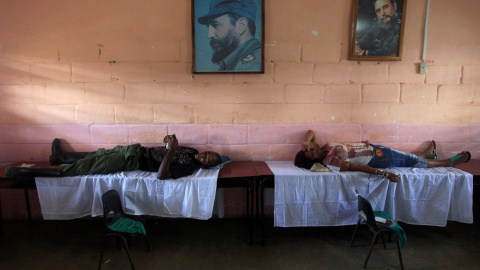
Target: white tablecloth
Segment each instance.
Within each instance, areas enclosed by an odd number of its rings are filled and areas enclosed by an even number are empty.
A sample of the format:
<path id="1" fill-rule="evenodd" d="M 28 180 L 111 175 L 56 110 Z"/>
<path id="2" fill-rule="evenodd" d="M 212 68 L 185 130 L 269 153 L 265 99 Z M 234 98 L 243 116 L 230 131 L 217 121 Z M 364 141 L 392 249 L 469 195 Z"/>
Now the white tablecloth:
<path id="1" fill-rule="evenodd" d="M 156 173 L 140 171 L 126 172 L 104 175 L 90 175 L 70 177 L 36 177 L 36 183 L 42 212 L 44 219 L 53 219 L 60 220 L 80 218 L 86 216 L 103 216 L 103 210 L 101 198 L 102 194 L 111 189 L 115 189 L 119 192 L 126 214 L 158 216 L 163 217 L 184 217 L 205 220 L 211 218 L 215 196 L 219 169 L 201 169 L 192 175 L 174 180 L 156 180 Z"/>
<path id="2" fill-rule="evenodd" d="M 294 166 L 293 161 L 266 161 L 275 176 L 275 199 L 274 214 L 275 226 L 284 227 L 315 226 L 335 226 L 356 224 L 358 217 L 357 198 L 355 190 L 362 196 L 369 200 L 375 210 L 383 210 L 392 216 L 395 220 L 418 225 L 446 226 L 447 220 L 469 223 L 473 223 L 473 176 L 458 169 L 442 167 L 425 169 L 411 168 L 396 168 L 387 170 L 400 175 L 399 183 L 391 183 L 388 179 L 359 172 L 314 172 Z"/>

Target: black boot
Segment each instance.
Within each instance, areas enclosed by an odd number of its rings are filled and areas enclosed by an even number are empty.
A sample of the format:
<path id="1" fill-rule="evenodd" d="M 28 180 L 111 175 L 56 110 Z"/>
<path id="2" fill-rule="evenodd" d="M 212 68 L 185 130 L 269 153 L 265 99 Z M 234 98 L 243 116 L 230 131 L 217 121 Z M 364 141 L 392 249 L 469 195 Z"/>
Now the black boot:
<path id="1" fill-rule="evenodd" d="M 59 160 L 61 155 L 63 154 L 63 150 L 61 149 L 60 140 L 57 138 L 55 138 L 52 143 L 51 150 L 52 153 L 50 157 L 49 158 L 49 162 L 52 164 L 60 164 Z"/>
<path id="2" fill-rule="evenodd" d="M 41 168 L 23 167 L 6 167 L 5 172 L 6 176 L 11 178 L 24 177 L 46 176 L 52 176 L 57 177 L 61 176 L 62 172 L 62 167 L 45 167 Z"/>
<path id="3" fill-rule="evenodd" d="M 84 158 L 88 152 L 64 152 L 61 147 L 59 138 L 55 138 L 52 143 L 52 154 L 49 159 L 50 164 L 71 164 L 75 162 L 80 159 Z"/>

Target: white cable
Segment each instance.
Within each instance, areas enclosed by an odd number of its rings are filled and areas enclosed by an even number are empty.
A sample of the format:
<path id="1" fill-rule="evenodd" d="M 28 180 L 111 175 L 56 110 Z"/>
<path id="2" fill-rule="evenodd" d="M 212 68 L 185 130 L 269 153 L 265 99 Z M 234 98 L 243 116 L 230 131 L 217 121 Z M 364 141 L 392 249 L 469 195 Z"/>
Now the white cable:
<path id="1" fill-rule="evenodd" d="M 427 39 L 428 29 L 429 16 L 430 8 L 430 0 L 428 0 L 427 3 L 426 15 L 425 22 L 424 40 L 423 49 L 422 61 L 424 61 L 426 58 Z"/>

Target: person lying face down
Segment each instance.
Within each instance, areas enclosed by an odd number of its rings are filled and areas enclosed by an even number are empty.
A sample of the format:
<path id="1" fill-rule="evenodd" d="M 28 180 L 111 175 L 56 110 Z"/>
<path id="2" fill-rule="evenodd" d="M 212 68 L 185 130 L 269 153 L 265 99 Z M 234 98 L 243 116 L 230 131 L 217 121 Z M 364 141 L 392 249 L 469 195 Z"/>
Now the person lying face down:
<path id="1" fill-rule="evenodd" d="M 343 144 L 335 143 L 329 143 L 320 147 L 313 131 L 309 130 L 302 145 L 301 150 L 296 155 L 294 164 L 298 167 L 309 169 L 316 163 L 321 163 L 332 170 L 341 171 L 359 171 L 375 175 L 383 175 L 393 182 L 397 182 L 399 178 L 397 174 L 377 169 L 383 169 L 397 167 L 415 167 L 419 168 L 442 167 L 453 167 L 469 161 L 471 157 L 470 152 L 464 151 L 457 155 L 448 159 L 442 160 L 437 160 L 436 149 L 436 144 L 433 140 L 430 145 L 424 152 L 418 153 L 406 153 L 401 151 L 378 145 L 370 144 L 368 142 Z"/>
<path id="2" fill-rule="evenodd" d="M 109 174 L 121 171 L 130 171 L 139 170 L 157 172 L 157 178 L 161 180 L 168 179 L 175 179 L 186 176 L 191 174 L 200 168 L 207 168 L 215 166 L 221 163 L 221 157 L 217 152 L 209 151 L 200 153 L 195 148 L 183 147 L 178 146 L 178 141 L 175 135 L 168 135 L 163 139 L 167 146 L 155 147 L 144 147 L 139 144 L 135 144 L 126 146 L 118 146 L 112 149 L 108 150 L 101 148 L 94 152 L 66 152 L 62 150 L 59 139 L 54 139 L 52 146 L 52 154 L 50 157 L 50 163 L 55 164 L 70 164 L 65 166 L 56 166 L 40 168 L 12 167 L 6 167 L 6 176 L 11 177 L 57 176 L 70 176 L 94 174 Z"/>

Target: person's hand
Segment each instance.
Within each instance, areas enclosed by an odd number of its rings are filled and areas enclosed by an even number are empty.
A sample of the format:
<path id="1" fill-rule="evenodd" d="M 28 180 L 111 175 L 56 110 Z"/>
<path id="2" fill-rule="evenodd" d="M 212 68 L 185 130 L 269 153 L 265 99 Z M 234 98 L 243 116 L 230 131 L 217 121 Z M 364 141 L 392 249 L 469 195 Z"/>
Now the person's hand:
<path id="1" fill-rule="evenodd" d="M 178 145 L 178 141 L 175 135 L 176 134 L 171 134 L 173 135 L 169 135 L 165 136 L 163 140 L 166 145 L 166 146 L 169 151 L 171 150 L 173 151 L 177 149 Z"/>
<path id="2" fill-rule="evenodd" d="M 303 142 L 301 148 L 301 150 L 305 152 L 305 151 L 309 151 L 312 147 L 311 146 L 311 142 L 307 141 L 305 142 Z"/>
<path id="3" fill-rule="evenodd" d="M 169 137 L 174 136 L 176 135 L 174 134 L 170 135 L 166 135 L 163 139 L 163 143 L 167 143 L 167 142 L 169 138 Z"/>
<path id="4" fill-rule="evenodd" d="M 167 135 L 163 138 L 163 142 L 166 143 L 168 142 L 169 138 L 174 137 L 176 138 L 176 136 L 174 132 L 172 135 Z"/>
<path id="5" fill-rule="evenodd" d="M 366 51 L 361 49 L 357 41 L 355 43 L 355 55 L 357 56 L 362 55 L 366 55 Z"/>
<path id="6" fill-rule="evenodd" d="M 399 178 L 399 176 L 393 173 L 389 172 L 386 173 L 388 174 L 387 177 L 391 182 L 398 182 Z"/>

